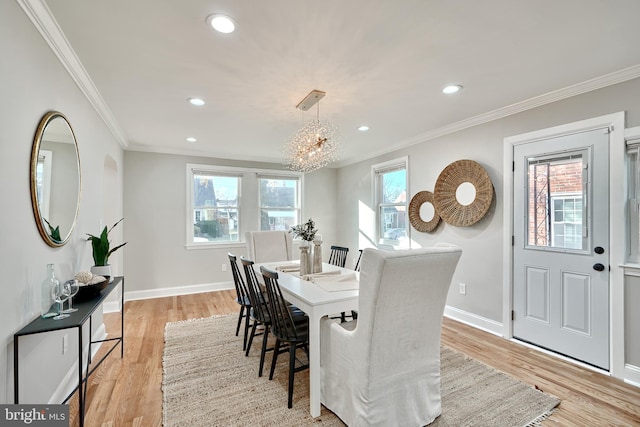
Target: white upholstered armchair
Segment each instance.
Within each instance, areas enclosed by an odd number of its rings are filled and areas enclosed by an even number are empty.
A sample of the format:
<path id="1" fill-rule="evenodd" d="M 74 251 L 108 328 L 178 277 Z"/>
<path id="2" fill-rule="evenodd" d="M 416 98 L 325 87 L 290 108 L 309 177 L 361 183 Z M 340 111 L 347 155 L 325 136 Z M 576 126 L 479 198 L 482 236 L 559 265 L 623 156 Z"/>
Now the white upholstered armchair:
<path id="1" fill-rule="evenodd" d="M 246 238 L 248 257 L 246 258 L 258 263 L 292 260 L 293 248 L 292 235 L 285 231 L 251 231 L 246 233 Z"/>
<path id="2" fill-rule="evenodd" d="M 440 377 L 440 337 L 443 312 L 450 283 L 462 251 L 457 246 L 443 246 L 411 250 L 385 251 L 365 248 L 362 258 L 360 274 L 359 313 L 358 320 L 341 324 L 324 318 L 321 328 L 321 402 L 337 415 L 349 426 L 423 426 L 432 422 L 441 412 Z"/>

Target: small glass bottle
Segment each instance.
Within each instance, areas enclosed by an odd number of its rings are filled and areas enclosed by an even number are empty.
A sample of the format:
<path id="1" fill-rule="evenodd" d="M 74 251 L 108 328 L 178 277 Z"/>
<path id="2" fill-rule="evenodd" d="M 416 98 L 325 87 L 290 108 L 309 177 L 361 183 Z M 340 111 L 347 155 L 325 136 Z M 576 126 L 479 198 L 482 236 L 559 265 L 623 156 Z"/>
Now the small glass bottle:
<path id="1" fill-rule="evenodd" d="M 53 303 L 53 300 L 51 296 L 51 290 L 53 286 L 59 283 L 59 282 L 55 275 L 54 268 L 54 264 L 47 264 L 47 278 L 43 281 L 41 291 L 41 317 L 45 318 L 50 312 L 51 307 Z"/>

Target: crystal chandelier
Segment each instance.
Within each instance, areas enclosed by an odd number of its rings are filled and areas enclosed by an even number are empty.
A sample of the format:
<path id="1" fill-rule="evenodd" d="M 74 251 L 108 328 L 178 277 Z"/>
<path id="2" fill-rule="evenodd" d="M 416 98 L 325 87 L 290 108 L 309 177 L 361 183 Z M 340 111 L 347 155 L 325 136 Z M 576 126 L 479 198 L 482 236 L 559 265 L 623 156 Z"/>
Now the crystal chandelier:
<path id="1" fill-rule="evenodd" d="M 317 104 L 317 108 L 316 119 L 309 122 L 302 127 L 291 139 L 284 147 L 284 163 L 286 168 L 292 170 L 302 172 L 311 172 L 326 166 L 330 164 L 338 159 L 338 127 L 334 124 L 328 121 L 320 122 L 319 117 L 319 101 L 326 93 L 314 90 L 298 104 L 297 108 L 305 111 L 315 104 Z"/>

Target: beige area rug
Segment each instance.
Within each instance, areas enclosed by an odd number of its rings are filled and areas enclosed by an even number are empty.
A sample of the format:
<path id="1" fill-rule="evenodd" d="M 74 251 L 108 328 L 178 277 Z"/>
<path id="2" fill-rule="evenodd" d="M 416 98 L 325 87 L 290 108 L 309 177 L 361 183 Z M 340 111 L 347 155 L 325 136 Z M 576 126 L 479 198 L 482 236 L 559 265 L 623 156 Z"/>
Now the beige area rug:
<path id="1" fill-rule="evenodd" d="M 322 406 L 321 417 L 314 419 L 310 417 L 308 397 L 308 371 L 298 372 L 295 377 L 293 409 L 287 409 L 287 392 L 288 358 L 286 354 L 280 355 L 273 381 L 267 380 L 272 353 L 268 353 L 263 377 L 257 377 L 261 338 L 255 339 L 249 357 L 245 357 L 242 348 L 242 336 L 235 337 L 236 314 L 167 324 L 165 330 L 165 346 L 163 360 L 163 423 L 165 427 L 184 426 L 302 426 L 306 425 L 343 426 L 339 418 Z M 559 404 L 559 400 L 534 389 L 453 350 L 443 346 L 441 356 L 443 414 L 430 426 L 449 427 L 476 426 L 518 426 L 533 425 L 548 416 L 551 410 Z"/>

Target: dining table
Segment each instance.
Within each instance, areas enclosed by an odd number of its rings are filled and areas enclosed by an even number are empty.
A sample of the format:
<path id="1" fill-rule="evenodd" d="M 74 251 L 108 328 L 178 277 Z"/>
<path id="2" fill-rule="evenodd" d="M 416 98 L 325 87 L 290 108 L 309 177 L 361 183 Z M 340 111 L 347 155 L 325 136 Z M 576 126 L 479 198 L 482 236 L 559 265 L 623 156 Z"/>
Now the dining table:
<path id="1" fill-rule="evenodd" d="M 277 262 L 259 263 L 254 264 L 258 278 L 262 280 L 260 268 L 262 266 L 278 271 L 278 282 L 284 298 L 304 312 L 309 317 L 309 384 L 310 412 L 312 417 L 320 417 L 321 409 L 320 396 L 321 392 L 320 373 L 320 326 L 322 317 L 358 309 L 359 283 L 359 272 L 336 266 L 327 263 L 323 263 L 322 273 L 308 276 L 301 277 L 294 261 Z"/>

